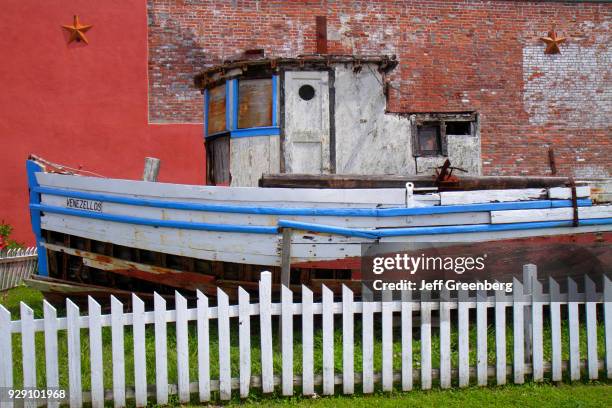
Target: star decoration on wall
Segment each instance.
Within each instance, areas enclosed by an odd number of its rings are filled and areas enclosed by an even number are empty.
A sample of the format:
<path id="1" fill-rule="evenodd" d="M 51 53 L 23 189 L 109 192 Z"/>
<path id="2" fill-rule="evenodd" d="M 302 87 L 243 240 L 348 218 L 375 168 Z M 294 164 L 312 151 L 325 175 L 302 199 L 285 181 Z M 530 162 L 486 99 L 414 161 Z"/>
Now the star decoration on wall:
<path id="1" fill-rule="evenodd" d="M 564 43 L 567 39 L 564 37 L 558 37 L 555 31 L 555 27 L 553 24 L 552 30 L 548 32 L 548 37 L 541 37 L 540 40 L 547 44 L 546 45 L 545 54 L 560 54 L 559 44 Z"/>
<path id="2" fill-rule="evenodd" d="M 68 42 L 69 43 L 75 41 L 79 42 L 82 41 L 86 44 L 88 44 L 87 36 L 86 38 L 85 33 L 94 26 L 92 25 L 85 25 L 80 23 L 78 15 L 74 15 L 73 25 L 62 25 L 62 27 L 70 32 L 70 36 Z"/>

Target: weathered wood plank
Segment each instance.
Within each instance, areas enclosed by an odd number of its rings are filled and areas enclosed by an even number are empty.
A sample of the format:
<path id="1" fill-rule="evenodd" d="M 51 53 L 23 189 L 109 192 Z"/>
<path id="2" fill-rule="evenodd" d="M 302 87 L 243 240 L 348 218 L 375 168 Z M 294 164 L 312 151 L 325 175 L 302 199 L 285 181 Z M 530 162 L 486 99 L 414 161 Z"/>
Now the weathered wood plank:
<path id="1" fill-rule="evenodd" d="M 459 387 L 465 387 L 469 385 L 470 378 L 469 359 L 469 314 L 468 293 L 465 289 L 458 292 L 458 367 Z"/>
<path id="2" fill-rule="evenodd" d="M 198 290 L 197 292 L 197 328 L 198 350 L 198 384 L 199 398 L 201 402 L 209 401 L 211 396 L 210 371 L 210 356 L 209 333 L 209 302 L 208 297 Z"/>
<path id="3" fill-rule="evenodd" d="M 382 387 L 383 391 L 391 391 L 393 388 L 393 313 L 392 293 L 386 290 L 382 295 L 382 317 L 381 321 L 382 327 Z"/>
<path id="4" fill-rule="evenodd" d="M 34 314 L 33 310 L 23 302 L 20 302 L 21 330 L 22 362 L 23 384 L 23 388 L 37 388 L 36 369 L 36 352 L 34 332 Z M 31 399 L 24 399 L 24 406 L 29 407 L 36 407 L 35 401 Z M 71 390 L 80 391 L 71 381 Z M 71 406 L 78 400 L 71 398 Z M 73 355 L 69 354 L 69 362 Z M 73 328 L 69 327 L 69 332 Z"/>
<path id="5" fill-rule="evenodd" d="M 541 302 L 542 290 L 542 285 L 534 275 L 532 285 L 532 342 L 532 360 L 533 378 L 535 382 L 543 381 L 544 368 L 543 365 L 543 303 Z"/>
<path id="6" fill-rule="evenodd" d="M 101 408 L 104 406 L 103 362 L 103 354 L 101 324 L 101 306 L 89 295 L 88 300 L 89 339 L 90 359 L 91 397 L 92 407 Z"/>
<path id="7" fill-rule="evenodd" d="M 261 361 L 262 383 L 262 391 L 265 393 L 270 393 L 274 391 L 273 372 L 272 328 L 271 303 L 272 276 L 270 272 L 262 272 L 260 277 L 259 288 L 261 347 Z"/>
<path id="8" fill-rule="evenodd" d="M 156 401 L 158 405 L 163 405 L 168 403 L 168 395 L 167 342 L 166 300 L 157 293 L 154 293 L 154 322 L 155 344 L 155 358 L 156 388 Z"/>
<path id="9" fill-rule="evenodd" d="M 605 357 L 607 377 L 608 379 L 612 379 L 612 281 L 605 274 L 603 277 L 604 299 L 604 319 L 605 341 Z"/>
<path id="10" fill-rule="evenodd" d="M 303 284 L 302 286 L 302 371 L 302 391 L 303 395 L 314 395 L 314 374 L 313 333 L 313 292 Z"/>
<path id="11" fill-rule="evenodd" d="M 374 349 L 373 332 L 374 328 L 373 323 L 373 319 L 375 304 L 372 297 L 372 293 L 365 285 L 362 290 L 363 305 L 362 318 L 362 371 L 363 373 L 362 380 L 363 394 L 374 393 Z"/>
<path id="12" fill-rule="evenodd" d="M 346 286 L 342 284 L 342 319 L 343 329 L 342 333 L 343 349 L 343 394 L 354 394 L 354 315 L 353 292 Z"/>
<path id="13" fill-rule="evenodd" d="M 80 335 L 80 314 L 78 306 L 67 298 L 66 303 L 67 333 L 68 357 L 69 396 L 70 404 L 71 407 L 82 407 L 82 402 L 81 354 Z"/>
<path id="14" fill-rule="evenodd" d="M 476 310 L 476 320 L 477 342 L 477 381 L 479 386 L 486 386 L 488 378 L 488 361 L 487 338 L 487 296 L 485 291 L 477 291 Z"/>
<path id="15" fill-rule="evenodd" d="M 543 199 L 547 197 L 547 190 L 544 188 L 535 188 L 531 189 L 515 189 L 493 190 L 465 191 L 453 191 L 440 193 L 440 205 L 452 205 L 471 204 L 493 202 L 506 202 L 523 201 Z"/>
<path id="16" fill-rule="evenodd" d="M 450 336 L 451 332 L 451 322 L 449 296 L 449 291 L 445 289 L 441 291 L 440 298 L 440 377 L 440 388 L 450 388 L 451 384 L 451 340 Z"/>
<path id="17" fill-rule="evenodd" d="M 413 375 L 412 352 L 412 333 L 413 329 L 412 322 L 412 291 L 402 291 L 401 318 L 401 325 L 402 361 L 402 391 L 410 391 L 413 387 Z"/>
<path id="18" fill-rule="evenodd" d="M 250 388 L 251 372 L 251 349 L 250 306 L 250 297 L 248 292 L 241 287 L 238 288 L 239 297 L 239 348 L 240 352 L 239 356 L 240 368 L 240 395 L 242 399 L 248 397 Z"/>
<path id="19" fill-rule="evenodd" d="M 115 408 L 117 408 L 125 406 L 126 389 L 125 388 L 125 367 L 124 344 L 124 337 L 123 304 L 115 297 L 111 295 L 111 326 L 112 336 L 113 388 L 113 399 Z"/>
<path id="20" fill-rule="evenodd" d="M 229 305 L 229 298 L 226 293 L 219 288 L 217 291 L 218 323 L 219 357 L 219 388 L 221 400 L 231 400 L 231 367 L 230 328 Z"/>
<path id="21" fill-rule="evenodd" d="M 597 343 L 597 331 L 596 292 L 595 282 L 586 274 L 584 275 L 585 285 L 585 298 L 586 302 L 585 306 L 586 324 L 587 348 L 587 366 L 589 379 L 593 380 L 598 378 L 598 366 Z"/>
<path id="22" fill-rule="evenodd" d="M 48 389 L 59 388 L 58 344 L 57 331 L 57 311 L 47 300 L 43 300 L 44 325 L 45 347 L 45 363 L 46 385 Z M 96 407 L 97 403 L 94 403 L 94 389 L 100 389 L 94 386 L 95 382 L 92 375 L 92 406 Z M 56 400 L 48 400 L 48 408 L 58 407 L 60 403 Z M 0 355 L 6 356 L 1 346 L 0 347 Z M 4 332 L 2 327 L 0 323 L 0 332 Z M 0 365 L 0 373 L 4 367 Z M 0 382 L 0 387 L 3 387 L 2 382 Z M 7 359 L 11 360 L 10 355 Z M 90 319 L 92 318 L 90 312 Z"/>
<path id="23" fill-rule="evenodd" d="M 281 343 L 282 365 L 282 394 L 286 396 L 293 395 L 293 293 L 289 288 L 283 285 L 281 288 L 281 326 L 282 338 Z"/>
<path id="24" fill-rule="evenodd" d="M 431 349 L 432 351 L 431 342 L 431 303 L 429 300 L 429 295 L 421 292 L 422 299 L 421 302 L 421 325 L 420 329 L 421 333 L 421 388 L 425 390 L 430 389 L 432 385 L 432 366 Z"/>
<path id="25" fill-rule="evenodd" d="M 176 328 L 177 368 L 178 390 L 179 401 L 183 403 L 189 402 L 190 397 L 189 386 L 189 362 L 188 339 L 187 300 L 177 291 L 175 291 Z"/>
<path id="26" fill-rule="evenodd" d="M 580 380 L 580 357 L 579 334 L 579 324 L 578 305 L 577 301 L 578 295 L 577 285 L 573 279 L 568 278 L 568 297 L 569 301 L 568 306 L 568 320 L 569 342 L 569 361 L 570 381 Z"/>
<path id="27" fill-rule="evenodd" d="M 550 308 L 551 340 L 551 359 L 552 381 L 562 381 L 562 346 L 561 323 L 561 303 L 559 302 L 560 294 L 560 286 L 558 282 L 551 277 L 549 279 L 549 291 L 551 299 Z"/>
<path id="28" fill-rule="evenodd" d="M 523 287 L 522 283 L 515 278 L 513 278 L 513 337 L 513 364 L 514 368 L 513 377 L 515 384 L 524 384 L 524 368 L 525 364 L 524 345 L 524 304 Z"/>
<path id="29" fill-rule="evenodd" d="M 506 384 L 507 377 L 506 372 L 507 359 L 506 352 L 506 307 L 504 303 L 505 299 L 505 293 L 501 290 L 495 291 L 495 333 L 496 367 L 496 381 L 497 385 L 502 385 Z"/>
<path id="30" fill-rule="evenodd" d="M 135 403 L 137 407 L 143 407 L 147 405 L 146 350 L 145 346 L 146 342 L 145 335 L 145 317 L 144 302 L 134 294 L 132 296 L 133 339 L 134 351 L 134 374 L 135 396 Z"/>
<path id="31" fill-rule="evenodd" d="M 334 323 L 333 300 L 333 292 L 325 286 L 322 287 L 322 307 L 323 311 L 322 315 L 323 341 L 323 395 L 334 395 L 334 385 L 335 381 L 334 376 Z"/>
<path id="32" fill-rule="evenodd" d="M 0 387 L 7 389 L 13 389 L 13 364 L 12 335 L 2 335 L 0 338 L 0 354 L 4 357 L 0 359 Z M 0 333 L 11 333 L 11 313 L 2 305 L 0 305 Z M 5 402 L 7 408 L 12 408 L 14 402 L 10 401 Z"/>
<path id="33" fill-rule="evenodd" d="M 541 209 L 533 210 L 513 210 L 491 211 L 491 224 L 497 224 L 548 221 L 573 220 L 573 208 L 568 207 L 562 208 Z M 612 206 L 599 205 L 590 207 L 579 207 L 578 211 L 579 219 L 612 218 Z"/>

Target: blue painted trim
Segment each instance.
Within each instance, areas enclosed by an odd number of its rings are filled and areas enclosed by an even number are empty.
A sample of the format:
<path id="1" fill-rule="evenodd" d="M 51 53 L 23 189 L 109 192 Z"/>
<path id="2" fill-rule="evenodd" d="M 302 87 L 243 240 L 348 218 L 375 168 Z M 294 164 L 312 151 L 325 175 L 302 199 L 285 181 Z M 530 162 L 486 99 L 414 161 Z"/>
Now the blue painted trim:
<path id="1" fill-rule="evenodd" d="M 252 137 L 259 136 L 276 136 L 280 134 L 280 129 L 277 127 L 271 126 L 273 127 L 264 127 L 248 128 L 232 130 L 231 135 L 232 138 Z"/>
<path id="2" fill-rule="evenodd" d="M 230 81 L 226 81 L 225 86 L 225 93 L 226 103 L 225 107 L 226 111 L 225 113 L 226 121 L 226 131 L 231 129 L 232 122 L 231 113 L 231 108 L 230 87 Z"/>
<path id="3" fill-rule="evenodd" d="M 548 228 L 569 227 L 573 226 L 573 220 L 504 224 L 487 224 L 444 226 L 418 227 L 377 230 L 343 228 L 319 224 L 314 224 L 285 220 L 279 220 L 278 226 L 308 231 L 327 233 L 346 236 L 361 237 L 373 239 L 384 237 L 393 237 L 423 235 L 455 234 L 462 233 L 489 232 L 517 230 L 541 229 Z M 579 226 L 594 225 L 603 225 L 612 224 L 612 218 L 606 218 L 602 219 L 595 219 L 579 220 Z"/>
<path id="4" fill-rule="evenodd" d="M 208 119 L 209 121 L 208 114 L 210 100 L 210 96 L 207 88 L 204 91 L 204 138 L 208 137 Z"/>
<path id="5" fill-rule="evenodd" d="M 113 222 L 168 228 L 174 228 L 192 230 L 199 230 L 229 232 L 238 232 L 262 234 L 276 234 L 279 230 L 275 227 L 232 225 L 216 224 L 169 220 L 160 220 L 129 216 L 112 214 L 107 214 L 67 208 L 60 207 L 43 204 L 30 204 L 30 209 L 37 212 L 41 211 L 51 213 L 74 216 Z"/>
<path id="6" fill-rule="evenodd" d="M 35 187 L 34 191 L 38 193 L 91 200 L 138 206 L 183 210 L 230 213 L 273 215 L 322 216 L 384 217 L 472 212 L 524 209 L 541 209 L 572 206 L 571 200 L 542 200 L 518 202 L 439 206 L 408 208 L 309 208 L 287 208 L 206 204 L 187 202 L 166 201 L 155 199 L 129 197 L 69 190 L 49 187 Z M 578 199 L 578 206 L 592 206 L 591 199 Z"/>
<path id="7" fill-rule="evenodd" d="M 32 228 L 35 236 L 37 249 L 38 249 L 38 269 L 37 273 L 42 276 L 48 276 L 47 252 L 44 243 L 44 239 L 42 236 L 40 211 L 32 209 L 30 212 Z M 30 205 L 40 205 L 40 193 L 36 191 L 39 186 L 35 173 L 44 171 L 44 169 L 37 163 L 31 160 L 26 160 L 26 168 L 29 190 L 29 199 Z"/>
<path id="8" fill-rule="evenodd" d="M 272 126 L 278 126 L 278 120 L 277 116 L 278 116 L 277 112 L 278 106 L 278 75 L 273 75 L 272 78 Z"/>
<path id="9" fill-rule="evenodd" d="M 239 92 L 238 79 L 229 80 L 232 84 L 232 100 L 231 105 L 233 106 L 232 113 L 231 126 L 230 130 L 234 131 L 234 130 L 238 129 L 238 123 L 239 101 Z"/>

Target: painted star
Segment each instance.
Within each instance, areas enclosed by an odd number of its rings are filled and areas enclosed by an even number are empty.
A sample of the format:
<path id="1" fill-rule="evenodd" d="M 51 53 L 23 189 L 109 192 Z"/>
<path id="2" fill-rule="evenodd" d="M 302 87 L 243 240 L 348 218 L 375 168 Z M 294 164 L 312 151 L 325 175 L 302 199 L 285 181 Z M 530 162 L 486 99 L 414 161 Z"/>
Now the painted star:
<path id="1" fill-rule="evenodd" d="M 94 26 L 92 25 L 84 25 L 80 23 L 77 15 L 75 15 L 73 25 L 62 25 L 62 27 L 70 32 L 70 35 L 68 43 L 75 41 L 79 42 L 82 41 L 86 44 L 88 44 L 88 41 L 85 35 L 85 31 L 86 32 Z"/>
<path id="2" fill-rule="evenodd" d="M 560 54 L 559 44 L 564 43 L 567 39 L 564 37 L 557 37 L 555 30 L 554 32 L 554 25 L 552 30 L 548 32 L 548 37 L 541 37 L 540 40 L 546 43 L 545 54 Z"/>

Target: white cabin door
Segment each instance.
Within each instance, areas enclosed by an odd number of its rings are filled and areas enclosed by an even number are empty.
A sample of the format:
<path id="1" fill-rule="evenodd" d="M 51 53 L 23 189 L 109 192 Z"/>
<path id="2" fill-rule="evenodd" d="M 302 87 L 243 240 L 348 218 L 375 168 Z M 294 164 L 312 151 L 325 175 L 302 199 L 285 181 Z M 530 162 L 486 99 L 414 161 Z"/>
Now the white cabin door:
<path id="1" fill-rule="evenodd" d="M 285 102 L 284 151 L 285 173 L 321 174 L 330 173 L 330 125 L 328 71 L 286 71 L 285 76 Z"/>

